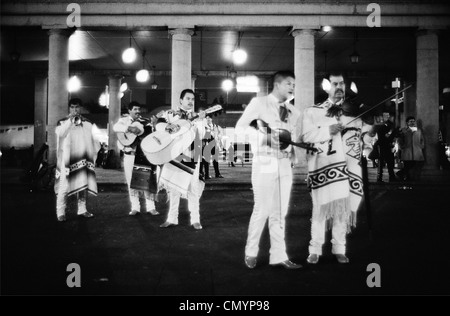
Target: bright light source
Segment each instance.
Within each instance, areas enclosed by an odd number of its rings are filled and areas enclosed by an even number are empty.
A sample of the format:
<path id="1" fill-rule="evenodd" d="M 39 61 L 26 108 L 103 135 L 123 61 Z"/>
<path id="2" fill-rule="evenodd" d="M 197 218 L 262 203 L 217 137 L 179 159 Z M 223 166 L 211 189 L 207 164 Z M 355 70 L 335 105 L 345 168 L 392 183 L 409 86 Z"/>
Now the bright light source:
<path id="1" fill-rule="evenodd" d="M 356 95 L 358 92 L 358 90 L 356 84 L 353 82 L 351 82 L 351 86 L 350 87 L 351 91 L 353 91 Z"/>
<path id="2" fill-rule="evenodd" d="M 244 64 L 247 59 L 247 54 L 244 50 L 240 49 L 238 49 L 233 52 L 233 60 L 236 65 Z"/>
<path id="3" fill-rule="evenodd" d="M 136 59 L 137 56 L 136 51 L 133 47 L 129 47 L 123 52 L 122 57 L 123 62 L 128 63 L 133 63 Z"/>
<path id="4" fill-rule="evenodd" d="M 136 74 L 136 80 L 139 82 L 147 82 L 149 80 L 150 76 L 149 71 L 145 69 L 140 69 Z"/>
<path id="5" fill-rule="evenodd" d="M 239 77 L 236 79 L 237 83 L 236 88 L 238 92 L 259 92 L 260 90 L 258 79 L 256 76 L 247 76 L 243 77 Z"/>
<path id="6" fill-rule="evenodd" d="M 100 106 L 104 106 L 108 107 L 109 105 L 109 94 L 105 92 L 103 92 L 100 96 L 98 101 Z"/>
<path id="7" fill-rule="evenodd" d="M 120 88 L 120 92 L 126 92 L 124 91 L 128 90 L 128 86 L 126 82 L 122 83 L 122 84 Z"/>
<path id="8" fill-rule="evenodd" d="M 330 91 L 331 85 L 330 81 L 328 79 L 324 78 L 321 84 L 323 90 L 328 93 Z"/>
<path id="9" fill-rule="evenodd" d="M 78 91 L 81 87 L 81 83 L 77 76 L 72 76 L 69 80 L 67 86 L 68 90 L 70 93 Z"/>
<path id="10" fill-rule="evenodd" d="M 331 31 L 332 29 L 332 27 L 327 25 L 328 26 L 323 26 L 322 29 L 322 31 L 327 32 Z"/>
<path id="11" fill-rule="evenodd" d="M 121 99 L 124 95 L 124 93 L 123 92 L 119 92 L 119 99 Z"/>
<path id="12" fill-rule="evenodd" d="M 228 92 L 232 90 L 234 86 L 234 84 L 232 80 L 230 79 L 225 79 L 222 83 L 222 88 L 223 90 Z"/>

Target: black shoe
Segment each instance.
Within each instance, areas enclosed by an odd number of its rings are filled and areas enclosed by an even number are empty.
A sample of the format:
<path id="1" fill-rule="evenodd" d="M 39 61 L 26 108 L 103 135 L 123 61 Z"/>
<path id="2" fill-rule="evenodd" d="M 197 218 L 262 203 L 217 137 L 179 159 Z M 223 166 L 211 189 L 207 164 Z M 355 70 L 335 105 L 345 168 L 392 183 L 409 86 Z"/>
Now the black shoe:
<path id="1" fill-rule="evenodd" d="M 302 265 L 294 263 L 289 260 L 285 260 L 285 261 L 275 264 L 271 264 L 272 267 L 278 267 L 288 269 L 299 269 L 303 267 Z"/>
<path id="2" fill-rule="evenodd" d="M 219 174 L 214 177 L 218 178 L 225 178 L 220 174 Z"/>
<path id="3" fill-rule="evenodd" d="M 206 180 L 211 179 L 213 179 L 209 176 L 210 175 L 206 176 L 205 177 Z"/>
<path id="4" fill-rule="evenodd" d="M 90 218 L 94 216 L 93 214 L 86 211 L 86 212 L 83 213 L 78 215 L 78 216 L 88 218 Z"/>

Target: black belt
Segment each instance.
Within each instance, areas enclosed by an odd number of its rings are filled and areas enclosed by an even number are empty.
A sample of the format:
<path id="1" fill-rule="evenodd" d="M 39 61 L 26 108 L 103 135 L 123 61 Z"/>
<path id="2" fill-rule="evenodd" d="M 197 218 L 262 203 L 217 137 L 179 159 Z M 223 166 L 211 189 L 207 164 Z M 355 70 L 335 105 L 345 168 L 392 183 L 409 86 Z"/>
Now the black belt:
<path id="1" fill-rule="evenodd" d="M 124 152 L 125 155 L 135 155 L 135 153 L 133 152 Z"/>

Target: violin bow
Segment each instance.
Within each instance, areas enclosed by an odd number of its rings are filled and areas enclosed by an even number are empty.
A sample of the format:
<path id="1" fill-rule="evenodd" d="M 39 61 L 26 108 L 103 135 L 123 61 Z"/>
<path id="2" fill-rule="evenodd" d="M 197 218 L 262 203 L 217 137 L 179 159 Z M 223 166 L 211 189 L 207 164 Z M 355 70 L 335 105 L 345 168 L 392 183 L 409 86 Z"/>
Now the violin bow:
<path id="1" fill-rule="evenodd" d="M 374 106 L 371 107 L 367 110 L 363 112 L 347 123 L 344 125 L 347 125 L 359 118 L 365 114 L 371 111 L 377 107 L 383 104 L 387 101 L 396 96 L 402 93 L 413 86 L 413 84 L 410 84 L 410 85 L 401 90 L 397 92 L 385 99 L 380 102 Z"/>

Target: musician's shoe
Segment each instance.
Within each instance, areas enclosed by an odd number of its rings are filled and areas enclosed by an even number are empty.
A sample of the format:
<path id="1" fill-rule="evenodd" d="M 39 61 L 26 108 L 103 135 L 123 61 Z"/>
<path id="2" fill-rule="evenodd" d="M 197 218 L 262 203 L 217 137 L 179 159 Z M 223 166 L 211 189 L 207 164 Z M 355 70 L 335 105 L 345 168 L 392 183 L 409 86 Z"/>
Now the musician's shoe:
<path id="1" fill-rule="evenodd" d="M 58 216 L 57 219 L 59 222 L 65 222 L 66 220 L 66 216 L 64 215 L 60 215 L 62 216 Z"/>
<path id="2" fill-rule="evenodd" d="M 138 214 L 140 212 L 136 210 L 132 210 L 129 212 L 129 216 L 134 216 Z"/>
<path id="3" fill-rule="evenodd" d="M 78 216 L 86 218 L 91 218 L 95 216 L 93 214 L 86 211 L 86 212 L 83 213 L 78 215 Z"/>
<path id="4" fill-rule="evenodd" d="M 220 174 L 219 174 L 214 177 L 218 178 L 225 178 Z"/>
<path id="5" fill-rule="evenodd" d="M 256 267 L 257 261 L 257 257 L 245 256 L 245 265 L 250 269 L 254 269 Z"/>
<path id="6" fill-rule="evenodd" d="M 201 224 L 199 223 L 193 223 L 192 225 L 194 229 L 199 230 L 203 229 L 202 228 Z"/>
<path id="7" fill-rule="evenodd" d="M 317 254 L 310 254 L 307 259 L 306 261 L 310 264 L 317 264 L 319 260 L 319 255 Z"/>
<path id="8" fill-rule="evenodd" d="M 275 264 L 271 264 L 272 267 L 278 267 L 288 269 L 301 269 L 303 266 L 299 264 L 294 263 L 289 260 L 285 260 L 285 261 Z"/>
<path id="9" fill-rule="evenodd" d="M 347 258 L 345 254 L 335 254 L 336 258 L 339 263 L 344 264 L 349 263 L 349 261 L 348 256 Z"/>
<path id="10" fill-rule="evenodd" d="M 172 223 L 167 221 L 163 223 L 158 227 L 162 228 L 166 228 L 176 226 L 179 224 Z"/>
<path id="11" fill-rule="evenodd" d="M 144 213 L 146 214 L 150 214 L 155 216 L 160 214 L 159 212 L 154 209 L 150 210 L 149 210 Z"/>
<path id="12" fill-rule="evenodd" d="M 203 177 L 207 180 L 212 179 L 211 176 L 208 175 L 208 176 Z"/>

